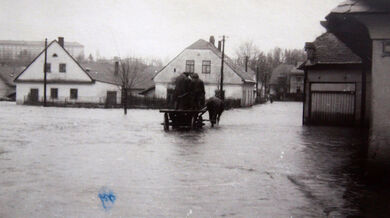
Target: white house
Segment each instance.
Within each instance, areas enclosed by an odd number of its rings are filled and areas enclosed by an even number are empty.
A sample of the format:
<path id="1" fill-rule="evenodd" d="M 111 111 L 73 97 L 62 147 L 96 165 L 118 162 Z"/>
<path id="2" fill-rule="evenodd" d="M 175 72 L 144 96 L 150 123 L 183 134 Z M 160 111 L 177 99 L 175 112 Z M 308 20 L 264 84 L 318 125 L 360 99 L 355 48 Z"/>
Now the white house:
<path id="1" fill-rule="evenodd" d="M 120 87 L 116 77 L 105 74 L 105 76 L 98 74 L 104 72 L 88 72 L 63 48 L 63 38 L 59 37 L 59 41 L 54 40 L 48 45 L 47 52 L 47 101 L 58 103 L 106 103 L 115 104 L 120 103 L 121 95 Z M 43 69 L 45 52 L 43 51 L 15 78 L 16 90 L 16 100 L 17 104 L 22 104 L 28 102 L 42 102 L 44 97 L 44 76 Z"/>
<path id="2" fill-rule="evenodd" d="M 155 83 L 155 95 L 159 98 L 167 98 L 173 88 L 173 79 L 183 72 L 197 73 L 204 82 L 205 85 L 206 99 L 215 95 L 215 92 L 218 88 L 220 81 L 221 62 L 222 54 L 221 49 L 214 46 L 214 38 L 210 37 L 210 42 L 200 39 L 185 49 L 156 74 L 153 79 Z M 255 73 L 251 70 L 246 71 L 242 67 L 235 64 L 230 58 L 225 55 L 224 72 L 224 83 L 225 99 L 241 99 L 241 106 L 250 106 L 254 104 L 255 98 Z"/>

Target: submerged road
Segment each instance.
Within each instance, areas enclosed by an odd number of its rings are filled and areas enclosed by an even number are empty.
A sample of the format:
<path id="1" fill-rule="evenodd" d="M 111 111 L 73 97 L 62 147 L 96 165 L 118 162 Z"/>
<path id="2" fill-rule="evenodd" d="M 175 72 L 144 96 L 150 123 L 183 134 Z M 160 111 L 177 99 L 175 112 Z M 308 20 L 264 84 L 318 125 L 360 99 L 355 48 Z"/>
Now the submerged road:
<path id="1" fill-rule="evenodd" d="M 209 124 L 202 131 L 186 132 L 173 131 L 164 132 L 161 123 L 163 115 L 156 110 L 129 110 L 126 117 L 121 109 L 47 108 L 0 102 L 0 217 L 162 217 L 340 217 L 363 214 L 361 205 L 367 190 L 360 177 L 361 153 L 364 146 L 364 134 L 359 130 L 348 128 L 320 127 L 305 127 L 301 126 L 302 104 L 274 102 L 249 108 L 226 111 L 222 116 L 220 126 L 212 129 Z"/>

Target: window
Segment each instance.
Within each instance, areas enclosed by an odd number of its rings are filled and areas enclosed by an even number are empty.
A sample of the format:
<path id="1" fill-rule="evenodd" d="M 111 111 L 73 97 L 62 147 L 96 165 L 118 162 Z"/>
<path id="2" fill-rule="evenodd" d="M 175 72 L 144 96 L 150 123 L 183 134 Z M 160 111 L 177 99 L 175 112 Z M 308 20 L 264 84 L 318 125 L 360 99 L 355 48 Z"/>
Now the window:
<path id="1" fill-rule="evenodd" d="M 70 99 L 77 99 L 78 97 L 78 90 L 76 89 L 70 89 Z"/>
<path id="2" fill-rule="evenodd" d="M 390 40 L 385 40 L 383 43 L 383 56 L 390 56 Z"/>
<path id="3" fill-rule="evenodd" d="M 51 64 L 50 63 L 46 63 L 46 72 L 50 73 L 51 71 Z"/>
<path id="4" fill-rule="evenodd" d="M 203 60 L 202 63 L 202 73 L 206 74 L 210 74 L 211 70 L 211 61 L 209 60 Z"/>
<path id="5" fill-rule="evenodd" d="M 66 64 L 64 63 L 60 63 L 59 66 L 59 72 L 66 72 Z"/>
<path id="6" fill-rule="evenodd" d="M 194 73 L 194 65 L 195 61 L 193 60 L 186 60 L 186 72 L 193 73 Z"/>
<path id="7" fill-rule="evenodd" d="M 58 89 L 56 88 L 51 88 L 50 93 L 50 95 L 51 99 L 58 99 Z"/>

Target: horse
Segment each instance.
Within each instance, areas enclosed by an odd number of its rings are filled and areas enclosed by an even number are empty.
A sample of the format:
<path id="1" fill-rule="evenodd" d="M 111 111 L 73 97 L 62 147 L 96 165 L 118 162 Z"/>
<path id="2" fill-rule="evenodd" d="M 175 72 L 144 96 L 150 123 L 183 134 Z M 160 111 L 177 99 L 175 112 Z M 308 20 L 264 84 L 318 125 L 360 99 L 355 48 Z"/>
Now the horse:
<path id="1" fill-rule="evenodd" d="M 212 97 L 207 101 L 206 105 L 209 115 L 209 119 L 211 123 L 211 125 L 213 128 L 215 124 L 219 124 L 220 117 L 222 113 L 224 110 L 224 103 L 220 98 L 216 97 Z"/>

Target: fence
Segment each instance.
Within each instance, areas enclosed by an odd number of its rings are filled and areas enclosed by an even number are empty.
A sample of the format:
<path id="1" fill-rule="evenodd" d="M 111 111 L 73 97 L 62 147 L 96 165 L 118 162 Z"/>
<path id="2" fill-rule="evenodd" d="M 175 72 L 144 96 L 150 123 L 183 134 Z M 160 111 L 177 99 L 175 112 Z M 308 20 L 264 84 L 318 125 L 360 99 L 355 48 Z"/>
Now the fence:
<path id="1" fill-rule="evenodd" d="M 106 97 L 84 97 L 78 96 L 78 99 L 71 99 L 68 97 L 59 97 L 55 99 L 48 97 L 46 102 L 48 106 L 71 107 L 84 107 L 107 108 L 118 108 L 122 106 L 123 99 L 117 98 L 115 103 L 109 102 Z M 127 105 L 128 108 L 140 108 L 157 109 L 161 109 L 174 108 L 173 102 L 162 98 L 151 97 L 145 96 L 136 96 L 132 95 L 128 96 Z M 227 110 L 233 108 L 241 108 L 241 99 L 225 99 L 225 109 Z M 43 96 L 33 100 L 28 96 L 24 96 L 24 104 L 31 105 L 43 105 Z"/>

